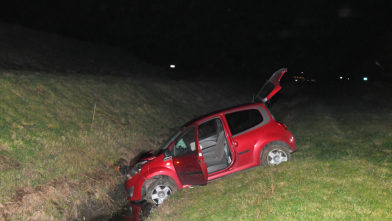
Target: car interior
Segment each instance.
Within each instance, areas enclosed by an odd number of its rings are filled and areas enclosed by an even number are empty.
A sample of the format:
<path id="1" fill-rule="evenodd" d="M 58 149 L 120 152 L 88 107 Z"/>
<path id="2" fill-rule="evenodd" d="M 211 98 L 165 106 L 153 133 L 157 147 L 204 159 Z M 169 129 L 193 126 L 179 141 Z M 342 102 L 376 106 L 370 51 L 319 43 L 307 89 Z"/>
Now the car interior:
<path id="1" fill-rule="evenodd" d="M 211 173 L 222 170 L 226 168 L 231 164 L 232 158 L 230 150 L 225 134 L 221 120 L 217 118 L 200 124 L 198 128 L 199 144 L 202 150 L 203 155 L 207 166 L 208 173 Z"/>

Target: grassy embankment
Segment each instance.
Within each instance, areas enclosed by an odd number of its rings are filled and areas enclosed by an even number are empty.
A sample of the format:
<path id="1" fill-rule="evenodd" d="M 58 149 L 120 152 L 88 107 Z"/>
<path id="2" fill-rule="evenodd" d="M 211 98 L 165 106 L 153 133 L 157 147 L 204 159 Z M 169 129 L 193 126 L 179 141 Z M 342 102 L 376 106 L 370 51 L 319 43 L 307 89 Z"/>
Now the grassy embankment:
<path id="1" fill-rule="evenodd" d="M 241 102 L 235 91 L 230 91 L 216 85 L 183 81 L 155 79 L 139 79 L 120 77 L 103 77 L 84 75 L 58 75 L 17 71 L 0 71 L 0 219 L 23 220 L 50 220 L 83 219 L 80 214 L 96 216 L 101 213 L 108 213 L 125 203 L 125 196 L 121 189 L 118 197 L 108 194 L 118 186 L 122 187 L 124 179 L 112 166 L 121 163 L 127 164 L 131 158 L 141 150 L 154 149 L 170 135 L 170 128 L 176 128 L 195 116 L 219 108 Z M 230 99 L 223 99 L 222 93 Z"/>
<path id="2" fill-rule="evenodd" d="M 281 98 L 272 109 L 278 119 L 286 123 L 296 138 L 298 151 L 293 154 L 293 161 L 274 167 L 258 168 L 211 182 L 206 186 L 180 191 L 152 215 L 150 220 L 314 220 L 392 220 L 392 106 L 390 102 L 392 94 L 390 85 L 368 83 L 371 85 L 340 85 L 323 91 L 323 86 L 315 85 L 308 88 L 291 90 L 283 85 Z"/>

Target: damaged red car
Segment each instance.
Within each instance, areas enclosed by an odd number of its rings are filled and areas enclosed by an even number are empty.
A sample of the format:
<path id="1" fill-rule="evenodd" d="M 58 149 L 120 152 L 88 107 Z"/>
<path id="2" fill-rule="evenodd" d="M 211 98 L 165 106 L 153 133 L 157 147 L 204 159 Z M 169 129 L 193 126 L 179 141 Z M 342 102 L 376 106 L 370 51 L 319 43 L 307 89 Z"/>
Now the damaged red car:
<path id="1" fill-rule="evenodd" d="M 177 190 L 194 185 L 205 185 L 209 181 L 250 168 L 261 165 L 276 165 L 290 160 L 291 153 L 295 151 L 295 140 L 292 134 L 283 123 L 277 122 L 270 112 L 265 103 L 281 89 L 280 80 L 288 69 L 280 69 L 269 79 L 254 98 L 255 102 L 222 110 L 194 119 L 183 126 L 158 150 L 142 154 L 132 161 L 129 166 L 122 166 L 118 169 L 128 176 L 125 182 L 126 195 L 129 201 L 146 200 L 151 203 L 160 204 Z"/>

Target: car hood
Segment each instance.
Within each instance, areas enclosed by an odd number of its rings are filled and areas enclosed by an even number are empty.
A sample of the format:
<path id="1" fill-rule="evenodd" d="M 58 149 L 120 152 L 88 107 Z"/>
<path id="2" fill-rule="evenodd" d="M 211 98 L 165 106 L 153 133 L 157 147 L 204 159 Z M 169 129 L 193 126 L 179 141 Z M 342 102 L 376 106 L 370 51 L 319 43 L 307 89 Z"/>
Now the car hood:
<path id="1" fill-rule="evenodd" d="M 257 92 L 256 98 L 258 98 L 261 102 L 265 103 L 281 89 L 280 82 L 280 80 L 285 73 L 287 72 L 287 68 L 282 68 L 274 73 L 270 78 L 264 85 L 258 93 Z"/>
<path id="2" fill-rule="evenodd" d="M 139 162 L 144 161 L 150 161 L 154 159 L 158 156 L 155 152 L 156 151 L 149 151 L 145 152 L 142 152 L 137 155 L 137 156 L 132 159 L 129 166 L 133 166 Z"/>

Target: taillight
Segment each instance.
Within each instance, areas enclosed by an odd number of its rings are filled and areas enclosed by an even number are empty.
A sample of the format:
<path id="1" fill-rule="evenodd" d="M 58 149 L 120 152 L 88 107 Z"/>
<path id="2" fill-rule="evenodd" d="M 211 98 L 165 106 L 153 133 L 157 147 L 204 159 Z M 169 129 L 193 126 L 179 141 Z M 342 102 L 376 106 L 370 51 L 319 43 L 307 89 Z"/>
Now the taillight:
<path id="1" fill-rule="evenodd" d="M 288 130 L 287 126 L 284 124 L 280 122 L 276 122 L 279 124 L 277 125 L 280 125 L 286 129 L 287 130 Z"/>

